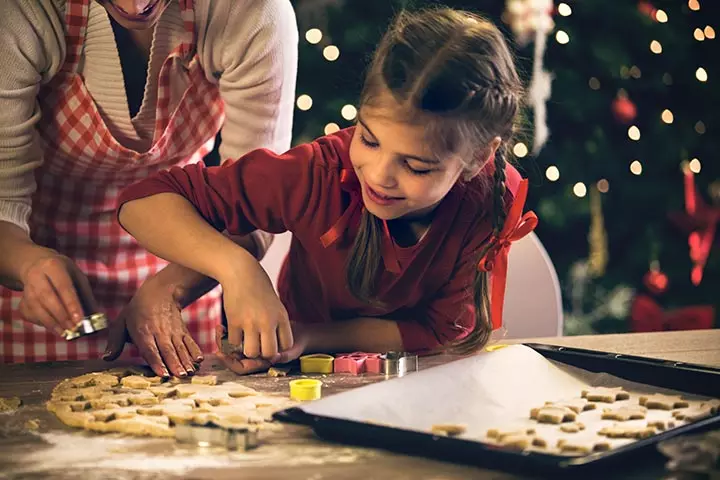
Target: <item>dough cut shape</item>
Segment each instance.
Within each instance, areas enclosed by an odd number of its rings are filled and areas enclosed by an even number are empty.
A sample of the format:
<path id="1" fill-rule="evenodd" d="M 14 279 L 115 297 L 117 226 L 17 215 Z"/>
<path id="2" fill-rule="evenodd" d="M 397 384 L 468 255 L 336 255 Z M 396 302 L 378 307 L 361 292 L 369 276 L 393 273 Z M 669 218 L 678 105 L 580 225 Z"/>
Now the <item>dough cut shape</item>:
<path id="1" fill-rule="evenodd" d="M 217 385 L 217 376 L 215 375 L 196 376 L 198 375 L 192 377 L 191 384 L 200 385 Z"/>
<path id="2" fill-rule="evenodd" d="M 488 429 L 486 436 L 491 439 L 498 445 L 511 449 L 524 450 L 532 446 L 543 449 L 547 447 L 546 439 L 536 436 L 536 430 L 532 428 L 522 429 L 507 430 L 499 429 Z"/>
<path id="3" fill-rule="evenodd" d="M 609 442 L 600 440 L 591 441 L 587 440 L 563 439 L 559 439 L 556 445 L 559 450 L 563 453 L 578 454 L 589 454 L 594 452 L 598 452 L 610 450 L 611 446 Z"/>
<path id="4" fill-rule="evenodd" d="M 21 406 L 22 402 L 20 398 L 16 397 L 11 397 L 9 398 L 0 398 L 0 412 L 8 412 L 16 410 Z"/>
<path id="5" fill-rule="evenodd" d="M 671 410 L 675 408 L 685 408 L 690 406 L 689 402 L 683 399 L 679 396 L 671 396 L 658 394 L 647 396 L 641 396 L 639 399 L 639 404 L 649 409 Z"/>
<path id="6" fill-rule="evenodd" d="M 671 420 L 655 420 L 647 423 L 647 428 L 654 428 L 659 431 L 663 431 L 669 429 L 675 428 L 675 423 Z"/>
<path id="7" fill-rule="evenodd" d="M 629 393 L 621 387 L 597 387 L 584 390 L 581 393 L 581 397 L 594 402 L 614 403 L 616 401 L 630 399 Z"/>
<path id="8" fill-rule="evenodd" d="M 553 405 L 567 408 L 578 414 L 582 412 L 596 409 L 597 405 L 585 398 L 578 398 L 574 399 L 554 402 L 546 402 L 546 405 Z"/>
<path id="9" fill-rule="evenodd" d="M 532 409 L 530 413 L 530 418 L 536 420 L 541 423 L 559 424 L 565 422 L 571 422 L 576 420 L 577 414 L 572 410 L 566 407 L 550 404 L 545 406 Z"/>
<path id="10" fill-rule="evenodd" d="M 436 435 L 440 435 L 452 437 L 457 436 L 463 434 L 467 431 L 467 427 L 465 425 L 455 424 L 437 424 L 431 426 L 431 432 Z"/>
<path id="11" fill-rule="evenodd" d="M 577 422 L 573 422 L 575 423 L 567 423 L 563 424 L 559 427 L 561 431 L 565 432 L 566 433 L 577 433 L 585 429 L 585 425 L 583 423 Z"/>
<path id="12" fill-rule="evenodd" d="M 646 419 L 647 408 L 640 405 L 631 405 L 627 406 L 623 406 L 615 408 L 608 408 L 604 409 L 601 415 L 601 419 L 624 421 L 642 419 Z"/>
<path id="13" fill-rule="evenodd" d="M 693 422 L 708 418 L 716 414 L 718 410 L 711 404 L 708 403 L 683 409 L 672 412 L 672 415 L 675 419 L 689 422 Z"/>
<path id="14" fill-rule="evenodd" d="M 614 425 L 605 427 L 599 430 L 598 434 L 611 438 L 624 438 L 641 439 L 650 437 L 656 433 L 655 429 L 647 426 L 636 426 Z"/>
<path id="15" fill-rule="evenodd" d="M 213 375 L 192 377 L 180 382 L 162 382 L 161 377 L 143 376 L 144 371 L 131 368 L 89 374 L 61 381 L 54 389 L 45 407 L 62 422 L 69 426 L 100 433 L 119 433 L 136 436 L 173 437 L 176 424 L 189 423 L 202 425 L 210 422 L 236 428 L 245 428 L 252 425 L 256 429 L 270 430 L 280 428 L 270 423 L 274 412 L 297 404 L 286 398 L 264 395 L 238 382 L 217 383 L 217 377 Z"/>

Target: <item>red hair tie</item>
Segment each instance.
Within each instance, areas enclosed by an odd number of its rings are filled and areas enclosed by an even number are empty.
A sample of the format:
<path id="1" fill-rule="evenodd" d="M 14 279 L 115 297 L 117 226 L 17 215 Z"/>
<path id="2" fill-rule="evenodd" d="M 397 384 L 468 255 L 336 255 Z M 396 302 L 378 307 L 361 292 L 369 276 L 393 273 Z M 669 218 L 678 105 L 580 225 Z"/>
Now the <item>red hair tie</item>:
<path id="1" fill-rule="evenodd" d="M 507 276 L 508 258 L 511 243 L 524 237 L 534 230 L 538 223 L 538 219 L 535 213 L 531 211 L 522 214 L 528 193 L 528 180 L 524 179 L 520 183 L 519 188 L 502 229 L 499 234 L 491 236 L 489 248 L 478 263 L 478 270 L 482 272 L 493 272 L 491 279 L 491 294 L 490 298 L 492 325 L 493 331 L 503 326 L 502 315 Z"/>

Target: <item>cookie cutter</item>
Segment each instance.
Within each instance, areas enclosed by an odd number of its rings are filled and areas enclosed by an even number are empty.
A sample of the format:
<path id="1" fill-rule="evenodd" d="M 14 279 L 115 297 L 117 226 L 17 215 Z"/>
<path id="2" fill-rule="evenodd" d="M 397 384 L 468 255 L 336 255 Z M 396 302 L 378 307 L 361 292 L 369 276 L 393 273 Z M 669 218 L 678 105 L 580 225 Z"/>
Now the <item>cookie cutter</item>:
<path id="1" fill-rule="evenodd" d="M 382 361 L 382 372 L 386 377 L 395 376 L 401 377 L 409 373 L 416 372 L 418 371 L 418 359 L 417 355 L 411 354 L 404 352 L 392 352 L 392 351 L 381 355 L 380 357 Z"/>
<path id="2" fill-rule="evenodd" d="M 322 381 L 315 379 L 297 379 L 289 382 L 290 394 L 290 399 L 298 401 L 307 401 L 316 400 L 321 397 L 321 393 Z"/>
<path id="3" fill-rule="evenodd" d="M 332 355 L 324 354 L 312 354 L 308 355 L 300 356 L 301 373 L 312 373 L 329 374 L 333 373 L 333 366 L 334 358 Z"/>
<path id="4" fill-rule="evenodd" d="M 335 359 L 334 364 L 334 373 L 348 373 L 352 375 L 357 375 L 365 373 L 374 374 L 378 374 L 382 373 L 382 364 L 381 355 L 376 353 L 354 352 L 354 353 L 338 355 Z"/>
<path id="5" fill-rule="evenodd" d="M 67 342 L 78 338 L 92 334 L 107 328 L 109 323 L 105 313 L 95 313 L 85 317 L 78 322 L 73 329 L 66 329 L 62 335 Z"/>
<path id="6" fill-rule="evenodd" d="M 204 425 L 190 424 L 177 424 L 175 435 L 177 442 L 191 444 L 201 447 L 220 447 L 229 450 L 250 450 L 258 447 L 259 443 L 258 438 L 258 428 L 243 427 L 239 428 L 233 427 L 223 427 L 212 422 L 210 422 Z"/>

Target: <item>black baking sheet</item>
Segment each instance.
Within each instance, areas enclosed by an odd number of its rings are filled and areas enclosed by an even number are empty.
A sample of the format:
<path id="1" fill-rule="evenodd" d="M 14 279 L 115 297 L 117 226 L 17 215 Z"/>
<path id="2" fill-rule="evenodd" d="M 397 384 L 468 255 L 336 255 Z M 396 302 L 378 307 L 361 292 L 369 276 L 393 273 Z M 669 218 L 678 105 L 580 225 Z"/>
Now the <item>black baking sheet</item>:
<path id="1" fill-rule="evenodd" d="M 634 395 L 628 402 L 637 403 L 637 395 L 654 393 L 681 394 L 696 404 L 709 398 L 720 398 L 720 369 L 683 363 L 548 345 L 527 344 L 510 346 L 493 352 L 486 352 L 399 378 L 366 386 L 279 412 L 274 416 L 281 421 L 310 425 L 320 437 L 338 442 L 365 445 L 416 455 L 523 473 L 569 475 L 600 473 L 657 454 L 656 443 L 675 436 L 720 427 L 720 416 L 680 426 L 644 440 L 619 440 L 611 451 L 573 457 L 536 451 L 522 452 L 505 450 L 488 443 L 485 435 L 488 428 L 519 428 L 527 423 L 529 409 L 549 401 L 579 397 L 582 389 L 588 386 L 623 386 Z M 451 438 L 429 434 L 430 426 L 439 423 L 464 423 L 469 431 L 461 437 Z M 584 412 L 578 419 L 588 424 L 585 438 L 594 437 L 593 422 L 599 422 L 599 409 L 596 413 Z M 538 426 L 543 435 L 549 435 L 552 443 L 556 442 L 557 426 Z M 648 421 L 668 414 L 664 412 L 648 411 Z"/>

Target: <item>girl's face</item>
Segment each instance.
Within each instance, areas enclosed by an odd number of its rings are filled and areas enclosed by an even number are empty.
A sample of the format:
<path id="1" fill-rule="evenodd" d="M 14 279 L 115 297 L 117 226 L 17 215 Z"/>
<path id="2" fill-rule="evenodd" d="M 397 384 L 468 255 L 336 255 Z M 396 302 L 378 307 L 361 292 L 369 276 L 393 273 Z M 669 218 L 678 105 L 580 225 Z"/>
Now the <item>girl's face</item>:
<path id="1" fill-rule="evenodd" d="M 144 30 L 154 26 L 171 0 L 98 0 L 106 9 L 116 22 L 126 29 L 133 30 Z"/>
<path id="2" fill-rule="evenodd" d="M 377 217 L 386 220 L 420 217 L 432 211 L 443 199 L 464 172 L 465 166 L 457 155 L 439 159 L 434 157 L 425 139 L 423 126 L 402 123 L 391 119 L 386 110 L 365 106 L 360 111 L 356 128 L 350 147 L 350 157 L 357 176 L 361 183 L 363 202 L 368 211 Z"/>

